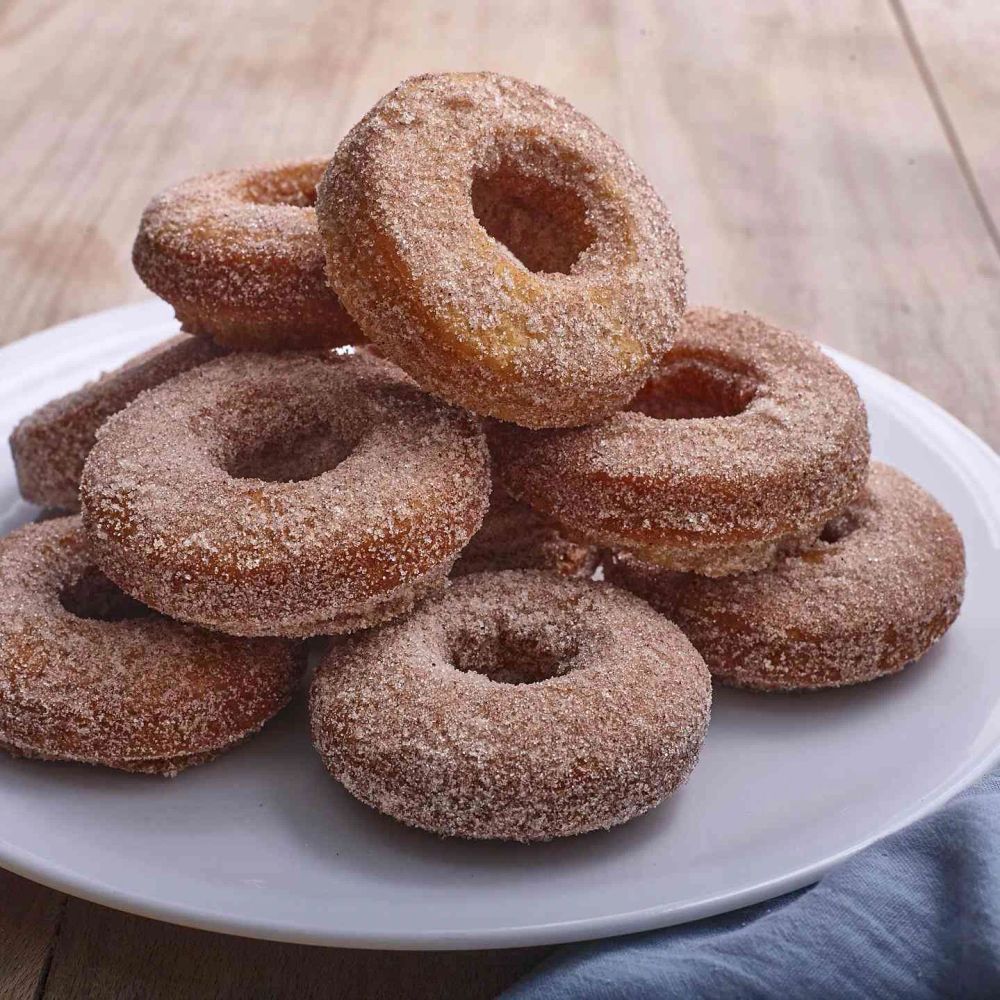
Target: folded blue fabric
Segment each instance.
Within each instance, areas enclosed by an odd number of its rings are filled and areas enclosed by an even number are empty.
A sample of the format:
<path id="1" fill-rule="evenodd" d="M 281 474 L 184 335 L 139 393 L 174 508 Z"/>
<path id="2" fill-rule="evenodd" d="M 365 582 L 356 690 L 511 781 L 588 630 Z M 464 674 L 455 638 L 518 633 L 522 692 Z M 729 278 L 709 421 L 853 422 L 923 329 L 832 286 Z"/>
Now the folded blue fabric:
<path id="1" fill-rule="evenodd" d="M 783 998 L 914 998 L 1000 998 L 1000 772 L 995 772 L 935 814 L 875 844 L 825 875 L 815 886 L 754 907 L 675 928 L 563 948 L 503 996 L 511 1000 L 678 998 Z"/>

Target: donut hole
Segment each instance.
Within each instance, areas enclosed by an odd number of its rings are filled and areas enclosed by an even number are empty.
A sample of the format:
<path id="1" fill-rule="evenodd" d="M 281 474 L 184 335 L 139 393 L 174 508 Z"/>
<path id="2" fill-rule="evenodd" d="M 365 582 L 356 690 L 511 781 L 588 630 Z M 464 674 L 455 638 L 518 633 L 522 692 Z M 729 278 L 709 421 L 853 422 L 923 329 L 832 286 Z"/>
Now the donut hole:
<path id="1" fill-rule="evenodd" d="M 835 544 L 845 539 L 860 527 L 860 520 L 855 512 L 848 510 L 827 522 L 820 534 L 820 540 L 829 544 Z"/>
<path id="2" fill-rule="evenodd" d="M 111 622 L 155 616 L 154 611 L 125 593 L 95 567 L 88 567 L 78 578 L 62 588 L 58 596 L 61 606 L 68 612 L 78 618 Z"/>
<path id="3" fill-rule="evenodd" d="M 497 683 L 520 685 L 535 683 L 570 672 L 574 665 L 573 661 L 580 651 L 570 636 L 537 635 L 487 627 L 467 630 L 451 637 L 450 645 L 451 661 L 458 671 L 482 674 Z"/>
<path id="4" fill-rule="evenodd" d="M 594 242 L 595 234 L 587 219 L 586 207 L 578 192 L 541 172 L 525 171 L 514 156 L 501 150 L 500 154 L 489 166 L 478 168 L 473 174 L 471 189 L 472 208 L 477 220 L 488 235 L 504 246 L 531 272 L 569 274 L 581 254 Z"/>
<path id="5" fill-rule="evenodd" d="M 285 205 L 302 208 L 314 208 L 316 204 L 317 186 L 322 174 L 321 165 L 312 164 L 306 165 L 299 164 L 256 173 L 245 182 L 244 193 L 247 200 L 255 204 L 268 205 Z"/>
<path id="6" fill-rule="evenodd" d="M 728 364 L 725 359 L 676 353 L 668 355 L 660 370 L 638 393 L 629 408 L 659 420 L 680 419 L 699 419 L 736 416 L 746 410 L 759 388 L 759 383 L 751 373 Z"/>
<path id="7" fill-rule="evenodd" d="M 229 457 L 222 465 L 231 478 L 276 483 L 302 482 L 315 478 L 335 468 L 349 455 L 354 448 L 327 426 L 309 430 L 290 441 L 283 436 L 264 437 L 248 443 L 246 448 Z"/>

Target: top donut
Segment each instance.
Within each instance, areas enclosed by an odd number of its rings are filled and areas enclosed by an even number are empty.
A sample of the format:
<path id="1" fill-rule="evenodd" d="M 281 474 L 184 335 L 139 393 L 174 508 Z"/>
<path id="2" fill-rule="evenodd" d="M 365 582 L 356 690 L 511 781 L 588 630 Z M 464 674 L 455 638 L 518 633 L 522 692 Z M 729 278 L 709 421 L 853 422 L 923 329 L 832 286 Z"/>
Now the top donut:
<path id="1" fill-rule="evenodd" d="M 678 240 L 662 202 L 622 148 L 566 102 L 537 86 L 492 73 L 422 75 L 406 81 L 379 101 L 343 140 L 318 186 L 316 211 L 326 256 L 328 280 L 367 336 L 429 391 L 473 411 L 534 428 L 584 425 L 603 418 L 628 403 L 670 344 L 685 303 L 684 268 Z"/>

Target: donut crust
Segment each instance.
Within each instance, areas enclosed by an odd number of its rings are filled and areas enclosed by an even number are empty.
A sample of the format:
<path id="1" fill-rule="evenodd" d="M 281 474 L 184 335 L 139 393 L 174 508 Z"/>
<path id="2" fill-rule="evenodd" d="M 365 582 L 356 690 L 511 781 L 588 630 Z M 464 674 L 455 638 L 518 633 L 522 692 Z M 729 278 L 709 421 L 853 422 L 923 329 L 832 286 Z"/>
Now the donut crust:
<path id="1" fill-rule="evenodd" d="M 963 540 L 953 520 L 934 499 L 899 470 L 873 462 L 865 490 L 840 516 L 828 523 L 818 541 L 786 553 L 769 570 L 717 579 L 676 574 L 625 555 L 604 560 L 606 578 L 635 592 L 678 623 L 704 657 L 715 677 L 726 684 L 763 691 L 794 691 L 862 683 L 897 671 L 923 655 L 947 630 L 958 615 L 964 591 L 965 564 Z"/>
<path id="2" fill-rule="evenodd" d="M 182 335 L 155 346 L 77 390 L 44 405 L 20 421 L 10 436 L 10 443 L 20 494 L 28 501 L 50 509 L 72 512 L 80 511 L 79 484 L 86 458 L 95 441 L 98 428 L 110 416 L 123 408 L 143 391 L 163 383 L 174 376 L 222 355 L 225 351 L 208 340 Z"/>
<path id="3" fill-rule="evenodd" d="M 447 836 L 533 842 L 622 824 L 658 804 L 685 780 L 696 762 L 710 715 L 711 687 L 705 664 L 678 629 L 639 600 L 605 584 L 561 578 L 540 571 L 512 571 L 464 576 L 445 593 L 424 603 L 407 619 L 336 643 L 320 666 L 310 692 L 312 739 L 330 773 L 356 798 L 401 822 Z"/>
<path id="4" fill-rule="evenodd" d="M 134 269 L 149 289 L 172 305 L 184 331 L 213 338 L 218 343 L 234 349 L 270 351 L 329 348 L 358 343 L 365 338 L 325 280 L 325 260 L 316 227 L 314 203 L 316 186 L 328 161 L 324 158 L 209 174 L 190 179 L 154 197 L 144 211 L 132 253 Z"/>
<path id="5" fill-rule="evenodd" d="M 410 78 L 378 102 L 342 141 L 318 188 L 317 216 L 327 258 L 329 281 L 368 336 L 424 388 L 466 409 L 531 427 L 572 426 L 593 422 L 629 402 L 670 342 L 685 304 L 684 269 L 679 244 L 663 204 L 623 149 L 567 103 L 539 87 L 493 73 L 448 73 Z"/>
<path id="6" fill-rule="evenodd" d="M 172 775 L 189 766 L 205 762 L 253 735 L 288 702 L 306 667 L 301 644 L 283 640 L 230 638 L 169 620 L 129 602 L 94 570 L 79 517 L 73 516 L 25 526 L 0 541 L 0 746 L 16 755 L 50 760 L 77 761 L 137 772 Z M 86 585 L 76 598 L 88 612 L 106 613 L 118 607 L 118 620 L 79 616 L 64 605 L 67 593 Z"/>
<path id="7" fill-rule="evenodd" d="M 532 432 L 499 423 L 490 426 L 496 474 L 513 496 L 557 520 L 568 538 L 633 552 L 638 558 L 675 570 L 718 576 L 767 566 L 782 548 L 794 542 L 814 539 L 826 521 L 853 499 L 864 485 L 869 457 L 869 440 L 865 408 L 851 379 L 812 343 L 748 315 L 700 307 L 687 313 L 675 346 L 633 403 L 633 409 L 588 428 Z"/>
<path id="8" fill-rule="evenodd" d="M 391 364 L 366 355 L 257 354 L 238 352 L 193 370 L 148 393 L 103 425 L 86 464 L 81 485 L 84 521 L 98 565 L 123 590 L 167 615 L 235 635 L 305 636 L 362 629 L 406 610 L 418 599 L 443 586 L 454 559 L 482 522 L 489 496 L 489 458 L 478 421 L 423 394 Z"/>
<path id="9" fill-rule="evenodd" d="M 523 569 L 546 570 L 560 575 L 590 579 L 598 566 L 598 550 L 591 546 L 577 544 L 564 538 L 552 520 L 513 499 L 499 483 L 493 481 L 490 504 L 482 526 L 462 551 L 452 570 L 453 577 L 488 571 Z"/>

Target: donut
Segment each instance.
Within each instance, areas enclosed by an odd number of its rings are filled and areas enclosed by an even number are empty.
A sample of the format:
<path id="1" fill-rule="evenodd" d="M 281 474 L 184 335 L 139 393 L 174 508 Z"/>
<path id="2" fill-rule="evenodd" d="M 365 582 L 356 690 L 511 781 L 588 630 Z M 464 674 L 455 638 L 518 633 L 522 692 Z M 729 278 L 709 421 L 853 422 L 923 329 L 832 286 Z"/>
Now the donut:
<path id="1" fill-rule="evenodd" d="M 495 481 L 492 486 L 490 505 L 482 526 L 461 553 L 452 570 L 452 577 L 491 570 L 526 569 L 547 570 L 565 576 L 590 578 L 598 566 L 598 551 L 593 547 L 575 544 L 563 538 L 554 522 L 514 499 Z"/>
<path id="2" fill-rule="evenodd" d="M 10 444 L 19 490 L 24 499 L 46 508 L 71 512 L 79 511 L 79 483 L 86 457 L 94 443 L 98 427 L 111 415 L 124 407 L 143 391 L 223 354 L 223 350 L 207 340 L 181 335 L 158 345 L 77 390 L 46 404 L 20 421 L 10 436 Z"/>
<path id="3" fill-rule="evenodd" d="M 466 409 L 532 427 L 582 425 L 608 415 L 630 401 L 670 342 L 685 303 L 684 270 L 679 243 L 663 204 L 623 149 L 565 101 L 534 85 L 492 73 L 450 73 L 411 77 L 379 101 L 340 144 L 319 185 L 316 210 L 332 285 L 366 334 L 425 389 Z"/>
<path id="4" fill-rule="evenodd" d="M 533 841 L 578 834 L 623 823 L 654 807 L 685 780 L 696 762 L 710 716 L 711 680 L 700 656 L 674 625 L 629 593 L 601 584 L 522 569 L 465 576 L 402 620 L 361 635 L 338 640 L 318 668 L 310 693 L 311 737 L 327 769 L 355 798 L 403 823 L 449 837 Z"/>
<path id="5" fill-rule="evenodd" d="M 815 538 L 825 522 L 854 498 L 864 484 L 870 454 L 865 408 L 851 379 L 811 342 L 745 314 L 700 307 L 686 314 L 676 344 L 627 410 L 591 428 L 531 431 L 496 423 L 491 436 L 498 478 L 517 499 L 556 519 L 569 538 L 633 552 L 639 558 L 671 569 L 716 576 L 766 567 L 790 541 Z"/>
<path id="6" fill-rule="evenodd" d="M 895 672 L 922 656 L 946 631 L 957 617 L 963 597 L 965 567 L 963 540 L 953 520 L 934 499 L 899 470 L 873 462 L 864 492 L 839 516 L 829 521 L 814 544 L 784 554 L 770 570 L 718 579 L 676 574 L 622 554 L 604 562 L 606 578 L 631 590 L 676 621 L 704 657 L 714 676 L 726 684 L 764 691 L 792 691 L 862 683 Z"/>
<path id="7" fill-rule="evenodd" d="M 185 332 L 208 336 L 233 349 L 274 350 L 329 348 L 363 340 L 355 324 L 325 281 L 323 251 L 316 227 L 314 206 L 316 186 L 326 164 L 325 158 L 249 169 L 223 171 L 190 179 L 156 196 L 144 210 L 132 254 L 135 270 L 149 289 L 172 305 Z"/>
<path id="8" fill-rule="evenodd" d="M 423 394 L 390 363 L 366 355 L 260 354 L 239 351 L 193 370 L 145 394 L 102 426 L 80 482 L 83 515 L 97 564 L 124 591 L 167 615 L 234 635 L 306 636 L 362 629 L 406 610 L 418 599 L 443 586 L 456 556 L 481 524 L 489 496 L 489 458 L 478 421 Z"/>
<path id="9" fill-rule="evenodd" d="M 209 760 L 253 735 L 288 702 L 306 666 L 300 644 L 286 640 L 230 638 L 165 619 L 122 594 L 93 565 L 78 515 L 25 526 L 0 540 L 0 747 L 17 756 L 98 764 L 122 770 L 169 775 Z"/>

